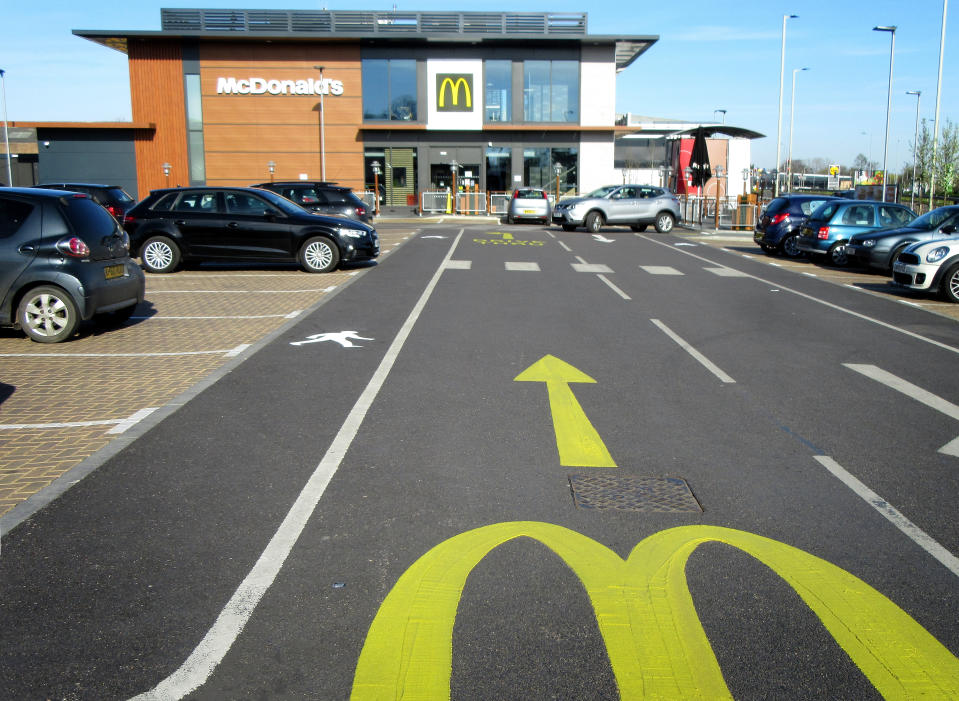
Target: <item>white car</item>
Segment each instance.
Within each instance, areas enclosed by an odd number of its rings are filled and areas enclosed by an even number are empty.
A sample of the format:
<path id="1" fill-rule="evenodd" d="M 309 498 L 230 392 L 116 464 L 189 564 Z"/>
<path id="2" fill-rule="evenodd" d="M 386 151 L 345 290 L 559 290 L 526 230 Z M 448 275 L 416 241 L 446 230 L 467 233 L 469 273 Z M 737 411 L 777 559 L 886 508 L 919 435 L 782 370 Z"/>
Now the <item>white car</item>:
<path id="1" fill-rule="evenodd" d="M 947 301 L 959 303 L 959 242 L 955 238 L 918 243 L 911 245 L 898 255 L 893 266 L 893 285 L 905 289 L 924 291 L 938 291 L 941 297 Z"/>

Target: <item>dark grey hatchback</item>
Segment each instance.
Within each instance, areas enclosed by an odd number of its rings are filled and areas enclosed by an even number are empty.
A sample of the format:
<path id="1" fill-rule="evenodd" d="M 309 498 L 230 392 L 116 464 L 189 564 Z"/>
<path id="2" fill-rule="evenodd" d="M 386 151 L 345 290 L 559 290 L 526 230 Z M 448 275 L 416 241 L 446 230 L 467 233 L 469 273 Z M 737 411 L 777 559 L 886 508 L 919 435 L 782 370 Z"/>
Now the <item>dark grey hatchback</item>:
<path id="1" fill-rule="evenodd" d="M 379 238 L 374 227 L 355 220 L 317 215 L 273 192 L 256 188 L 232 187 L 185 187 L 155 190 L 125 216 L 124 225 L 131 238 L 131 251 L 140 257 L 145 269 L 154 273 L 173 272 L 183 260 L 225 260 L 271 262 L 298 262 L 305 271 L 317 273 L 332 271 L 341 263 L 368 261 L 379 256 Z"/>
<path id="2" fill-rule="evenodd" d="M 19 327 L 34 341 L 48 343 L 64 341 L 74 335 L 80 322 L 99 315 L 118 323 L 128 319 L 136 305 L 144 299 L 144 274 L 129 255 L 129 238 L 113 217 L 86 194 L 29 188 L 0 188 L 0 324 Z"/>

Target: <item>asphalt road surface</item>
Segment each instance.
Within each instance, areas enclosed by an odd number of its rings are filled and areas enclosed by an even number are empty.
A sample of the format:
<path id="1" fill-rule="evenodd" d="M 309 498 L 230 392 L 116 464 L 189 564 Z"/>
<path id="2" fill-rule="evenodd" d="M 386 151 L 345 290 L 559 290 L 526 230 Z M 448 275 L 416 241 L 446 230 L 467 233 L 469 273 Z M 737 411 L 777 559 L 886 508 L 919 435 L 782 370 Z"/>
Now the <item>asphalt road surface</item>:
<path id="1" fill-rule="evenodd" d="M 670 236 L 610 229 L 597 236 L 528 226 L 431 225 L 217 381 L 4 538 L 0 563 L 1 699 L 261 699 L 426 698 L 487 699 L 959 697 L 959 524 L 959 327 L 953 320 Z"/>

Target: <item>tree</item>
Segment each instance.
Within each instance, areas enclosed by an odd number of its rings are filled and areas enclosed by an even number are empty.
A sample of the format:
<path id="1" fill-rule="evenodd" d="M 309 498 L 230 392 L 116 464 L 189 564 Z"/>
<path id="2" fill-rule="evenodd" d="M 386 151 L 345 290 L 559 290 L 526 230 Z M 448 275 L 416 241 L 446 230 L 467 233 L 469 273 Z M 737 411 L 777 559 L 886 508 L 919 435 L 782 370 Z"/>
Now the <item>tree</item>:
<path id="1" fill-rule="evenodd" d="M 933 157 L 933 137 L 926 120 L 922 121 L 916 148 L 916 180 L 921 183 L 929 183 L 935 172 L 937 194 L 953 195 L 959 190 L 959 133 L 959 127 L 947 119 L 944 123 L 938 140 L 934 161 Z M 908 168 L 911 178 L 911 163 Z"/>

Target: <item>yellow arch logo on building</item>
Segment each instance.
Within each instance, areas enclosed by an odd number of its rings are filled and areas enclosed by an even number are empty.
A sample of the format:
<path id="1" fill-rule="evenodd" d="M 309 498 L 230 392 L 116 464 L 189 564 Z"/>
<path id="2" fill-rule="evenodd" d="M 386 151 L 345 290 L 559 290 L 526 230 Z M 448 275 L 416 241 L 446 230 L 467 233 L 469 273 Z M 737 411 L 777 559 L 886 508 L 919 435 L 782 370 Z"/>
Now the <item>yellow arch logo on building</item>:
<path id="1" fill-rule="evenodd" d="M 472 112 L 472 88 L 473 74 L 437 74 L 436 78 L 437 90 L 437 110 L 445 112 Z M 460 90 L 462 89 L 462 101 Z"/>
<path id="2" fill-rule="evenodd" d="M 491 550 L 517 537 L 530 537 L 554 551 L 579 577 L 591 601 L 622 699 L 732 699 L 697 614 L 685 578 L 686 561 L 700 544 L 717 541 L 738 548 L 767 565 L 796 591 L 872 684 L 885 698 L 959 698 L 959 660 L 895 603 L 843 569 L 789 545 L 746 532 L 714 526 L 685 526 L 662 531 L 640 542 L 626 560 L 596 541 L 560 526 L 537 522 L 507 522 L 479 528 L 450 538 L 423 555 L 401 577 L 384 600 L 370 628 L 357 665 L 352 692 L 352 699 L 449 699 L 452 662 L 452 636 L 457 607 L 469 573 Z"/>

